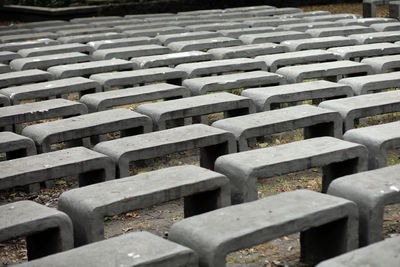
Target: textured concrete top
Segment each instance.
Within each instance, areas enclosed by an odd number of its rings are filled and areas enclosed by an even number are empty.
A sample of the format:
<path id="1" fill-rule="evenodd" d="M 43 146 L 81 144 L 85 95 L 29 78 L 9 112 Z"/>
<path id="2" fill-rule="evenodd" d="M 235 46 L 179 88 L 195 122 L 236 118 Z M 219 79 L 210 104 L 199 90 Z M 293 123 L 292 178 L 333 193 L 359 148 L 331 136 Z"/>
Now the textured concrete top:
<path id="1" fill-rule="evenodd" d="M 394 88 L 400 84 L 400 72 L 391 72 L 389 73 L 384 73 L 360 77 L 356 77 L 346 78 L 339 80 L 339 83 L 344 84 L 350 85 L 354 91 L 356 95 L 366 94 L 371 92 L 385 89 Z M 400 55 L 399 58 L 400 60 Z"/>
<path id="2" fill-rule="evenodd" d="M 91 46 L 83 44 L 77 43 L 70 43 L 72 44 L 67 44 L 55 45 L 43 47 L 39 47 L 24 49 L 19 50 L 18 52 L 21 56 L 26 57 L 45 56 L 43 55 L 57 54 L 62 53 L 75 52 L 92 53 L 94 50 Z"/>
<path id="3" fill-rule="evenodd" d="M 48 72 L 36 69 L 35 69 L 30 70 L 18 71 L 8 73 L 0 74 L 0 88 L 4 87 L 8 87 L 14 85 L 21 85 L 19 84 L 38 82 L 51 80 L 53 78 L 51 74 Z"/>
<path id="4" fill-rule="evenodd" d="M 167 48 L 159 45 L 151 44 L 146 45 L 132 46 L 125 47 L 111 48 L 98 50 L 94 52 L 92 56 L 94 60 L 110 59 L 115 58 L 124 59 L 128 59 L 134 57 L 143 56 L 147 56 L 157 54 L 165 54 L 171 51 Z"/>
<path id="5" fill-rule="evenodd" d="M 21 49 L 24 49 L 36 47 L 41 47 L 49 45 L 55 45 L 59 44 L 59 42 L 51 39 L 45 38 L 42 39 L 27 41 L 13 42 L 4 44 L 0 44 L 0 51 L 9 51 L 16 52 Z"/>
<path id="6" fill-rule="evenodd" d="M 237 38 L 242 35 L 247 34 L 263 33 L 270 32 L 274 31 L 276 29 L 273 27 L 257 27 L 253 28 L 243 28 L 237 29 L 223 30 L 219 30 L 218 32 L 225 36 L 233 38 Z"/>
<path id="7" fill-rule="evenodd" d="M 273 43 L 264 43 L 260 44 L 255 44 L 235 46 L 234 47 L 218 48 L 208 50 L 208 53 L 212 54 L 215 59 L 244 58 L 248 57 L 252 58 L 256 56 L 270 54 L 283 53 L 288 51 L 286 47 L 282 45 L 280 45 Z"/>
<path id="8" fill-rule="evenodd" d="M 349 46 L 332 48 L 328 49 L 328 51 L 340 55 L 342 59 L 348 59 L 358 57 L 368 57 L 384 55 L 393 54 L 400 54 L 400 46 L 390 43 L 377 43 L 375 44 L 369 44 Z"/>
<path id="9" fill-rule="evenodd" d="M 217 37 L 221 36 L 221 33 L 216 32 L 204 31 L 198 31 L 194 32 L 188 32 L 173 34 L 165 34 L 156 36 L 156 38 L 160 41 L 165 45 L 167 45 L 172 42 L 181 41 L 191 40 L 202 39 Z"/>
<path id="10" fill-rule="evenodd" d="M 394 140 L 395 139 L 400 139 L 400 120 L 395 122 L 387 123 L 371 126 L 350 130 L 345 133 L 346 136 L 352 139 L 358 138 L 373 140 L 375 144 L 376 143 L 382 143 Z M 400 179 L 400 174 L 399 177 Z"/>
<path id="11" fill-rule="evenodd" d="M 338 46 L 342 46 L 353 45 L 357 44 L 357 40 L 347 37 L 339 36 L 335 36 L 333 37 L 327 37 L 311 38 L 294 40 L 290 40 L 282 42 L 281 44 L 288 47 L 291 51 L 307 50 L 311 49 L 326 48 Z"/>
<path id="12" fill-rule="evenodd" d="M 247 44 L 252 44 L 269 42 L 280 43 L 280 42 L 288 40 L 303 39 L 311 37 L 311 35 L 307 33 L 294 31 L 273 31 L 275 32 L 267 33 L 251 34 L 247 35 L 243 35 L 238 38 Z"/>
<path id="13" fill-rule="evenodd" d="M 355 39 L 361 44 L 375 43 L 384 42 L 392 42 L 399 41 L 400 39 L 400 31 L 395 31 L 391 32 L 377 32 L 363 33 L 359 33 L 353 34 L 348 37 L 353 38 Z"/>
<path id="14" fill-rule="evenodd" d="M 146 44 L 155 44 L 159 43 L 158 41 L 152 38 L 145 36 L 140 36 L 142 37 L 137 37 L 123 38 L 108 40 L 93 41 L 86 43 L 95 49 L 97 50 L 100 49 L 116 48 L 120 47 L 129 46 L 134 46 Z"/>

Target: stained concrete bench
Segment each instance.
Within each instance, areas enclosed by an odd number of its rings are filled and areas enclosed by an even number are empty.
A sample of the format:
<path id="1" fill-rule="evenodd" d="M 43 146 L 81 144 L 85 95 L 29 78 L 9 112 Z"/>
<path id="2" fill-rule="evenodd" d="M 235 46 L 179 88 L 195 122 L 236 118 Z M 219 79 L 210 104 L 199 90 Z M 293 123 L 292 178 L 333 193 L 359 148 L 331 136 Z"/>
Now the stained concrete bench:
<path id="1" fill-rule="evenodd" d="M 400 72 L 393 72 L 391 73 L 385 73 L 370 75 L 363 77 L 357 77 L 341 79 L 338 83 L 348 85 L 353 89 L 355 95 L 359 95 L 373 93 L 384 90 L 395 88 L 400 88 Z"/>
<path id="2" fill-rule="evenodd" d="M 17 53 L 9 51 L 1 51 L 0 54 L 0 63 L 7 64 L 14 59 L 21 58 L 21 55 Z"/>
<path id="3" fill-rule="evenodd" d="M 224 37 L 216 37 L 212 38 L 208 38 L 192 40 L 171 42 L 166 46 L 173 51 L 180 52 L 196 50 L 202 51 L 214 48 L 227 47 L 239 45 L 240 45 L 244 44 L 239 40 L 234 38 Z"/>
<path id="4" fill-rule="evenodd" d="M 126 36 L 125 34 L 116 32 L 106 32 L 106 33 L 86 34 L 82 35 L 78 35 L 62 37 L 58 38 L 57 41 L 58 41 L 65 44 L 72 43 L 86 43 L 96 41 L 106 40 L 117 39 L 125 38 Z"/>
<path id="5" fill-rule="evenodd" d="M 264 71 L 250 71 L 247 72 L 214 76 L 187 79 L 183 81 L 182 85 L 189 89 L 192 95 L 202 95 L 211 92 L 225 91 L 226 90 L 237 89 L 271 85 L 277 85 L 285 82 L 282 76 L 277 74 L 271 73 Z"/>
<path id="6" fill-rule="evenodd" d="M 397 54 L 400 54 L 400 46 L 390 43 L 376 43 L 374 44 L 368 44 L 358 45 L 343 47 L 330 48 L 328 51 L 340 56 L 344 60 L 353 60 L 359 59 L 356 61 L 361 61 L 362 59 L 367 57 L 382 56 Z"/>
<path id="7" fill-rule="evenodd" d="M 274 86 L 262 88 L 253 88 L 245 90 L 240 95 L 251 98 L 256 106 L 257 112 L 265 111 L 275 109 L 286 103 L 295 103 L 300 101 L 337 98 L 353 96 L 353 92 L 350 86 L 345 85 L 322 80 L 303 83 Z"/>
<path id="8" fill-rule="evenodd" d="M 272 32 L 276 29 L 273 27 L 257 27 L 253 28 L 242 28 L 238 29 L 222 30 L 217 31 L 222 34 L 224 36 L 232 38 L 238 38 L 242 35 L 247 34 L 252 34 L 263 33 Z"/>
<path id="9" fill-rule="evenodd" d="M 102 266 L 107 267 L 124 266 L 128 267 L 141 266 L 145 267 L 159 266 L 194 267 L 198 266 L 198 258 L 192 250 L 147 232 L 142 232 L 134 232 L 115 237 L 77 248 L 68 251 L 29 262 L 21 264 L 20 267 L 30 267 L 55 266 L 61 263 L 71 266 L 79 267 L 94 266 Z"/>
<path id="10" fill-rule="evenodd" d="M 154 37 L 158 35 L 164 34 L 171 34 L 182 33 L 186 31 L 183 27 L 171 26 L 162 25 L 161 27 L 154 27 L 147 29 L 143 29 L 127 30 L 122 32 L 128 37 L 146 36 L 150 37 Z"/>
<path id="11" fill-rule="evenodd" d="M 347 267 L 356 267 L 361 266 L 364 264 L 369 264 L 372 266 L 382 267 L 389 266 L 396 266 L 400 265 L 400 259 L 398 256 L 398 252 L 400 248 L 400 237 L 393 237 L 383 241 L 373 244 L 367 247 L 362 248 L 349 252 L 337 257 L 324 261 L 317 265 L 317 267 L 334 267 L 338 266 Z"/>
<path id="12" fill-rule="evenodd" d="M 48 72 L 40 70 L 34 69 L 33 70 L 29 70 L 12 72 L 3 74 L 0 74 L 0 88 L 8 87 L 12 86 L 25 84 L 39 82 L 48 81 L 53 79 L 52 75 Z"/>
<path id="13" fill-rule="evenodd" d="M 344 198 L 355 202 L 359 208 L 359 235 L 360 247 L 365 246 L 383 240 L 383 227 L 384 207 L 388 205 L 400 203 L 400 195 L 399 191 L 400 185 L 398 178 L 400 171 L 400 164 L 395 166 L 387 167 L 351 175 L 339 178 L 332 182 L 328 190 L 328 194 Z M 400 128 L 398 124 L 397 132 Z"/>
<path id="14" fill-rule="evenodd" d="M 314 16 L 330 15 L 331 13 L 330 11 L 322 10 L 316 10 L 314 11 L 302 12 L 291 14 L 284 14 L 280 15 L 280 17 L 295 18 L 302 18 Z"/>
<path id="15" fill-rule="evenodd" d="M 399 71 L 400 69 L 400 55 L 389 55 L 391 56 L 386 56 L 370 58 L 363 59 L 361 62 L 370 65 L 374 71 L 374 73 L 385 73 L 391 71 Z"/>
<path id="16" fill-rule="evenodd" d="M 90 22 L 89 25 L 92 25 L 96 27 L 112 27 L 116 26 L 125 25 L 139 24 L 143 23 L 143 20 L 139 19 L 120 19 L 120 20 L 102 21 L 100 21 Z"/>
<path id="17" fill-rule="evenodd" d="M 388 31 L 399 31 L 400 29 L 400 23 L 398 22 L 387 22 L 389 23 L 385 23 L 373 24 L 369 26 L 377 31 L 383 32 Z"/>
<path id="18" fill-rule="evenodd" d="M 165 54 L 169 53 L 170 51 L 169 49 L 160 45 L 152 44 L 147 45 L 131 46 L 125 47 L 113 48 L 97 50 L 92 54 L 93 60 L 100 60 L 116 58 L 121 59 L 128 59 L 137 57 L 154 55 Z"/>
<path id="19" fill-rule="evenodd" d="M 95 74 L 91 75 L 89 78 L 98 82 L 103 86 L 104 91 L 108 91 L 115 87 L 124 87 L 136 85 L 143 85 L 147 83 L 158 82 L 165 81 L 172 84 L 180 85 L 187 75 L 184 71 L 177 68 L 160 67 L 158 68 L 143 69 L 128 71 L 107 73 Z M 187 64 L 183 64 L 179 66 L 186 65 Z"/>
<path id="20" fill-rule="evenodd" d="M 52 100 L 42 101 L 33 103 L 29 103 L 21 105 L 9 106 L 4 107 L 0 108 L 0 130 L 7 130 L 12 131 L 14 127 L 14 132 L 19 133 L 22 131 L 21 123 L 24 123 L 47 119 L 53 118 L 64 117 L 69 117 L 88 113 L 87 112 L 87 108 L 84 104 L 73 101 L 62 99 L 54 99 Z"/>
<path id="21" fill-rule="evenodd" d="M 52 254 L 68 250 L 73 248 L 73 232 L 71 219 L 64 213 L 34 202 L 25 200 L 26 201 L 19 201 L 0 206 L 0 212 L 2 215 L 0 218 L 0 242 L 15 239 L 19 237 L 26 237 L 27 252 L 28 260 L 32 260 Z"/>
<path id="22" fill-rule="evenodd" d="M 400 91 L 391 91 L 387 92 L 383 92 L 379 93 L 362 95 L 346 98 L 325 101 L 319 104 L 319 107 L 336 111 L 340 113 L 343 119 L 343 128 L 344 132 L 349 130 L 355 128 L 355 120 L 366 117 L 371 116 L 400 111 Z"/>
<path id="23" fill-rule="evenodd" d="M 16 134 L 12 132 L 5 131 L 0 133 L 0 153 L 5 153 L 5 159 L 8 160 L 27 156 L 36 155 L 36 148 L 34 142 L 29 138 Z"/>
<path id="24" fill-rule="evenodd" d="M 394 43 L 392 42 L 400 41 L 400 31 L 395 31 L 391 32 L 376 32 L 361 34 L 354 34 L 347 36 L 354 39 L 358 41 L 359 44 L 369 44 L 373 43 L 390 42 Z"/>
<path id="25" fill-rule="evenodd" d="M 287 83 L 297 83 L 301 82 L 306 79 L 323 78 L 331 79 L 335 81 L 340 80 L 344 76 L 359 76 L 372 74 L 372 68 L 367 64 L 344 60 L 344 61 L 329 62 L 323 63 L 319 63 L 304 65 L 293 66 L 285 67 L 278 69 L 276 73 L 280 74 L 286 77 Z"/>
<path id="26" fill-rule="evenodd" d="M 301 261 L 313 265 L 323 260 L 357 248 L 358 242 L 357 230 L 358 224 L 357 207 L 353 202 L 339 198 L 307 190 L 298 190 L 287 192 L 265 198 L 260 200 L 224 208 L 182 220 L 174 224 L 169 233 L 169 240 L 176 242 L 193 249 L 198 254 L 200 266 L 225 266 L 228 253 L 258 245 L 289 234 L 300 232 L 301 256 Z"/>
<path id="27" fill-rule="evenodd" d="M 18 51 L 18 54 L 24 57 L 32 57 L 43 56 L 53 54 L 69 53 L 74 52 L 79 52 L 88 54 L 93 52 L 94 50 L 91 46 L 83 44 L 77 43 L 72 43 L 70 44 L 65 44 L 43 47 L 38 47 L 34 48 L 22 49 Z"/>
<path id="28" fill-rule="evenodd" d="M 11 87 L 0 89 L 0 93 L 9 97 L 13 105 L 20 104 L 23 100 L 40 99 L 49 99 L 57 97 L 58 98 L 62 97 L 67 98 L 68 94 L 78 92 L 79 98 L 83 95 L 89 93 L 101 92 L 101 86 L 95 81 L 80 77 L 74 77 L 76 78 L 71 78 L 33 84 Z"/>
<path id="29" fill-rule="evenodd" d="M 248 12 L 254 16 L 271 16 L 285 14 L 290 14 L 302 12 L 303 11 L 299 8 L 287 7 L 283 8 L 277 8 L 260 10 L 250 11 Z"/>
<path id="30" fill-rule="evenodd" d="M 290 24 L 286 24 L 277 26 L 277 30 L 297 31 L 305 32 L 305 31 L 309 29 L 320 28 L 332 27 L 341 26 L 341 24 L 337 22 L 326 21 L 323 21 L 319 22 L 305 22 Z"/>
<path id="31" fill-rule="evenodd" d="M 341 46 L 351 46 L 357 44 L 357 41 L 353 39 L 348 37 L 338 36 L 328 37 L 311 38 L 295 40 L 291 40 L 282 42 L 281 45 L 285 46 L 291 51 L 297 51 L 315 49 L 324 49 Z"/>
<path id="32" fill-rule="evenodd" d="M 221 33 L 216 32 L 202 31 L 198 31 L 196 32 L 189 32 L 173 34 L 160 35 L 156 36 L 156 39 L 160 41 L 162 44 L 167 45 L 173 42 L 184 41 L 202 39 L 212 38 L 221 36 Z"/>
<path id="33" fill-rule="evenodd" d="M 79 76 L 88 77 L 93 74 L 109 72 L 117 71 L 132 70 L 136 67 L 132 62 L 126 60 L 113 58 L 113 59 L 102 60 L 89 62 L 70 64 L 55 66 L 48 68 L 47 71 L 51 73 L 55 78 L 59 79 L 66 78 L 75 77 Z"/>
<path id="34" fill-rule="evenodd" d="M 230 72 L 234 72 L 260 70 L 266 70 L 267 68 L 265 64 L 262 60 L 258 60 L 246 58 L 237 58 L 233 59 L 214 60 L 209 62 L 205 62 L 191 63 L 181 64 L 175 67 L 175 70 L 183 71 L 187 73 L 188 78 L 194 78 L 204 76 L 209 76 L 213 74 L 221 74 Z"/>
<path id="35" fill-rule="evenodd" d="M 336 61 L 340 59 L 340 57 L 324 50 L 315 49 L 317 50 L 298 51 L 296 52 L 290 52 L 275 54 L 270 55 L 258 56 L 254 59 L 264 61 L 267 65 L 270 72 L 276 72 L 279 68 L 292 65 L 305 64 L 309 63 L 322 62 Z"/>
<path id="36" fill-rule="evenodd" d="M 14 42 L 2 44 L 0 44 L 0 51 L 5 51 L 16 52 L 20 50 L 21 49 L 26 49 L 36 47 L 41 47 L 46 46 L 55 45 L 59 44 L 59 42 L 51 39 L 45 38 L 41 39 L 28 41 Z"/>
<path id="37" fill-rule="evenodd" d="M 332 136 L 338 138 L 342 138 L 342 119 L 338 113 L 309 105 L 299 105 L 278 110 L 268 111 L 220 120 L 213 123 L 212 126 L 225 130 L 234 134 L 237 142 L 238 151 L 245 151 L 249 150 L 249 141 L 254 140 L 255 138 L 297 129 L 304 128 L 304 138 L 311 138 L 325 136 Z"/>
<path id="38" fill-rule="evenodd" d="M 2 94 L 0 94 L 0 107 L 2 107 L 9 106 L 10 104 L 10 99 L 6 96 Z"/>
<path id="39" fill-rule="evenodd" d="M 57 31 L 57 34 L 61 37 L 73 36 L 80 35 L 89 34 L 87 35 L 99 33 L 103 33 L 115 31 L 116 30 L 110 27 L 84 27 L 86 28 L 77 29 L 63 30 Z"/>
<path id="40" fill-rule="evenodd" d="M 335 21 L 343 19 L 355 19 L 360 18 L 360 16 L 352 14 L 348 14 L 344 13 L 345 14 L 335 14 L 321 15 L 315 16 L 305 17 L 305 20 L 312 22 L 325 21 Z"/>
<path id="41" fill-rule="evenodd" d="M 39 33 L 34 33 L 18 34 L 14 35 L 0 36 L 0 43 L 4 43 L 19 42 L 33 40 L 41 39 L 45 38 L 52 39 L 57 39 L 58 35 L 58 34 L 50 32 L 43 32 Z"/>
<path id="42" fill-rule="evenodd" d="M 268 17 L 257 17 L 247 20 L 246 20 L 242 22 L 248 25 L 252 28 L 265 27 L 272 27 L 276 28 L 280 25 L 287 25 L 305 22 L 305 20 L 301 18 L 288 18 L 270 17 L 266 16 Z"/>
<path id="43" fill-rule="evenodd" d="M 60 25 L 54 26 L 55 25 L 40 27 L 35 27 L 31 29 L 35 32 L 55 32 L 63 30 L 81 29 L 84 28 L 94 28 L 94 26 L 89 24 L 69 23 L 68 23 L 64 25 Z"/>
<path id="44" fill-rule="evenodd" d="M 213 59 L 212 55 L 208 53 L 199 51 L 189 51 L 187 52 L 182 52 L 166 54 L 161 55 L 145 56 L 132 58 L 131 61 L 140 68 L 166 67 L 170 67 L 175 66 L 179 64 L 190 63 L 194 62 L 209 61 Z"/>
<path id="45" fill-rule="evenodd" d="M 121 17 L 119 16 L 95 16 L 95 17 L 77 18 L 71 19 L 70 22 L 75 23 L 89 23 L 99 21 L 108 21 L 121 19 Z"/>
<path id="46" fill-rule="evenodd" d="M 285 46 L 272 43 L 261 43 L 263 44 L 258 44 L 242 45 L 233 47 L 221 48 L 211 49 L 207 52 L 213 55 L 214 59 L 221 59 L 244 58 L 253 58 L 257 56 L 270 54 L 283 53 L 289 51 Z"/>
<path id="47" fill-rule="evenodd" d="M 362 34 L 375 32 L 375 30 L 369 27 L 364 26 L 360 26 L 354 25 L 356 26 L 349 25 L 351 26 L 332 27 L 328 28 L 312 29 L 307 30 L 306 33 L 307 33 L 314 37 L 319 37 L 338 36 L 348 36 L 354 34 Z"/>
<path id="48" fill-rule="evenodd" d="M 134 46 L 152 44 L 159 44 L 158 40 L 153 38 L 142 36 L 144 37 L 135 37 L 123 38 L 108 40 L 93 41 L 86 43 L 95 49 L 96 50 L 114 48 L 132 46 Z"/>
<path id="49" fill-rule="evenodd" d="M 346 132 L 344 138 L 347 140 L 365 145 L 369 151 L 369 169 L 373 169 L 380 168 L 387 166 L 387 152 L 392 149 L 399 148 L 400 146 L 400 121 L 389 123 L 350 130 L 351 131 Z"/>
<path id="50" fill-rule="evenodd" d="M 75 247 L 104 239 L 104 217 L 116 215 L 133 210 L 145 208 L 184 197 L 184 216 L 187 217 L 199 214 L 230 205 L 230 201 L 229 180 L 224 176 L 218 173 L 195 166 L 188 165 L 168 168 L 141 174 L 72 190 L 64 193 L 60 196 L 59 203 L 59 209 L 69 215 L 73 222 L 74 226 Z"/>
<path id="51" fill-rule="evenodd" d="M 249 26 L 243 23 L 235 22 L 222 22 L 220 23 L 207 23 L 196 25 L 191 25 L 186 27 L 186 30 L 193 32 L 202 31 L 213 31 L 224 30 L 233 29 L 248 28 Z"/>
<path id="52" fill-rule="evenodd" d="M 207 115 L 215 113 L 224 112 L 226 117 L 230 117 L 243 115 L 256 112 L 252 102 L 247 98 L 228 93 L 220 93 L 218 94 L 211 94 L 200 96 L 196 96 L 185 98 L 161 102 L 145 104 L 140 105 L 136 110 L 138 112 L 148 116 L 153 120 L 154 130 L 163 130 L 167 128 L 167 122 L 183 119 L 185 120 L 185 124 L 191 124 L 191 121 L 201 117 L 201 122 L 207 124 L 208 122 Z"/>
<path id="53" fill-rule="evenodd" d="M 365 26 L 369 26 L 373 24 L 384 23 L 393 22 L 397 21 L 395 19 L 391 18 L 374 17 L 372 18 L 361 18 L 357 19 L 358 22 Z"/>
<path id="54" fill-rule="evenodd" d="M 287 144 L 248 151 L 222 156 L 215 163 L 215 170 L 225 175 L 230 179 L 231 183 L 232 203 L 238 203 L 252 201 L 257 199 L 257 182 L 258 178 L 268 178 L 317 167 L 322 167 L 323 172 L 322 185 L 322 191 L 326 192 L 331 181 L 338 177 L 367 170 L 367 158 L 368 152 L 365 146 L 330 137 L 317 137 Z"/>
<path id="55" fill-rule="evenodd" d="M 29 137 L 34 141 L 39 153 L 43 153 L 51 151 L 51 145 L 56 143 L 67 142 L 73 146 L 80 146 L 83 142 L 83 138 L 90 137 L 91 145 L 94 145 L 103 139 L 101 135 L 119 131 L 121 137 L 151 132 L 152 128 L 152 122 L 150 118 L 127 109 L 115 109 L 111 110 L 77 116 L 70 118 L 33 125 L 28 126 L 23 129 L 22 135 Z"/>
<path id="56" fill-rule="evenodd" d="M 129 88 L 124 89 L 85 95 L 79 101 L 83 103 L 89 108 L 89 112 L 93 112 L 102 111 L 113 107 L 132 104 L 137 103 L 162 99 L 167 100 L 181 98 L 190 96 L 190 92 L 184 87 L 163 83 L 158 83 L 158 84 Z"/>
<path id="57" fill-rule="evenodd" d="M 115 178 L 115 168 L 114 164 L 110 158 L 104 155 L 83 147 L 76 147 L 32 156 L 31 156 L 0 162 L 0 167 L 2 171 L 0 174 L 0 190 L 8 189 L 19 186 L 29 186 L 31 191 L 39 191 L 39 183 L 64 177 L 79 175 L 79 186 L 83 186 L 96 183 L 107 181 Z"/>
<path id="58" fill-rule="evenodd" d="M 129 176 L 129 163 L 140 160 L 151 159 L 173 153 L 198 148 L 200 148 L 200 166 L 213 170 L 215 159 L 222 155 L 236 152 L 235 138 L 231 133 L 209 126 L 202 124 L 194 124 L 151 133 L 143 134 L 135 136 L 127 137 L 100 143 L 95 146 L 94 150 L 107 155 L 111 157 L 117 166 L 117 177 L 125 177 Z"/>
<path id="59" fill-rule="evenodd" d="M 255 44 L 271 42 L 275 43 L 279 43 L 284 41 L 291 40 L 310 38 L 311 36 L 310 34 L 302 32 L 294 31 L 273 31 L 275 32 L 267 33 L 252 34 L 246 35 L 241 35 L 239 38 L 243 43 L 248 44 Z"/>

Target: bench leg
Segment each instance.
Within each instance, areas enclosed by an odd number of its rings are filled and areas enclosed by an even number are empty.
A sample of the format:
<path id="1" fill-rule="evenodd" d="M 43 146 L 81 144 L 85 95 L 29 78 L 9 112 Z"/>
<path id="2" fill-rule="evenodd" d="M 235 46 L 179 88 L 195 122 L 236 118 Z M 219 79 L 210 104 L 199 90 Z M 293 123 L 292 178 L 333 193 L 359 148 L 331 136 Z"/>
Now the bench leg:
<path id="1" fill-rule="evenodd" d="M 229 149 L 228 142 L 224 142 L 224 143 L 214 145 L 201 148 L 200 149 L 200 166 L 211 170 L 214 170 L 214 166 L 216 159 L 220 156 L 224 155 L 229 154 Z"/>
<path id="2" fill-rule="evenodd" d="M 358 165 L 359 161 L 358 157 L 353 159 L 345 160 L 346 161 L 332 163 L 326 166 L 322 167 L 323 176 L 322 177 L 322 191 L 323 193 L 327 192 L 330 183 L 336 178 L 355 173 L 361 171 Z"/>
<path id="3" fill-rule="evenodd" d="M 54 228 L 48 230 L 30 235 L 26 237 L 27 244 L 28 260 L 32 260 L 62 251 L 62 244 L 60 232 L 59 228 Z"/>
<path id="4" fill-rule="evenodd" d="M 185 218 L 196 215 L 224 207 L 229 206 L 230 204 L 230 193 L 229 186 L 224 186 L 224 187 L 211 191 L 201 193 L 185 197 L 184 200 L 184 216 Z"/>
<path id="5" fill-rule="evenodd" d="M 5 153 L 6 155 L 6 159 L 9 160 L 23 157 L 27 156 L 27 150 L 25 149 L 17 149 L 19 150 L 10 151 Z"/>
<path id="6" fill-rule="evenodd" d="M 365 18 L 376 17 L 376 5 L 371 3 L 363 3 L 363 17 Z"/>
<path id="7" fill-rule="evenodd" d="M 95 170 L 79 174 L 78 180 L 79 182 L 79 187 L 83 187 L 84 186 L 102 182 L 106 181 L 106 174 L 104 169 L 99 169 L 101 170 Z"/>

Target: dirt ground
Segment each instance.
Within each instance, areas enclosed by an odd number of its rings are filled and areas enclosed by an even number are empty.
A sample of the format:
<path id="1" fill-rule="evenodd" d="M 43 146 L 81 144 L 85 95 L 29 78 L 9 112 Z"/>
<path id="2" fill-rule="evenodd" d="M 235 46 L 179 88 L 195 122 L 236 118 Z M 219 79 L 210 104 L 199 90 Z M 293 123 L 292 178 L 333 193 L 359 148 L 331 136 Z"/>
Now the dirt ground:
<path id="1" fill-rule="evenodd" d="M 183 201 L 180 199 L 145 209 L 132 211 L 116 216 L 105 217 L 104 221 L 106 238 L 117 236 L 128 232 L 145 230 L 164 237 L 168 236 L 169 229 L 173 223 L 183 219 Z M 227 266 L 306 266 L 299 262 L 300 249 L 299 244 L 299 234 L 288 235 L 267 243 L 228 254 L 227 261 Z M 262 198 L 287 191 L 303 188 L 317 191 L 321 191 L 321 169 L 311 169 L 305 171 L 268 179 L 260 179 L 258 188 L 259 198 Z M 37 194 L 28 194 L 21 190 L 0 191 L 0 205 L 24 199 L 32 200 L 52 208 L 57 208 L 58 198 L 62 192 L 77 187 L 76 176 L 56 180 L 53 188 L 44 188 Z M 173 154 L 166 157 L 156 159 L 152 162 L 151 167 L 133 166 L 132 174 L 144 172 L 166 167 L 188 164 L 199 165 L 199 154 L 197 150 Z M 0 243 L 0 266 L 6 266 L 27 260 L 25 242 L 24 238 Z M 384 232 L 386 238 L 400 233 L 400 210 L 399 205 L 392 205 L 385 208 L 384 225 Z M 334 5 L 304 7 L 304 11 L 317 10 L 328 10 L 334 13 L 349 13 L 362 14 L 361 4 L 342 4 Z M 269 143 L 262 143 L 253 148 L 265 147 L 299 140 L 303 139 L 302 130 L 275 135 L 271 138 Z M 368 126 L 393 120 L 400 120 L 400 114 L 375 117 L 367 122 Z M 389 152 L 389 165 L 400 164 L 400 149 Z M 388 16 L 384 6 L 380 6 L 378 12 L 379 16 Z M 219 116 L 209 117 L 213 120 Z"/>

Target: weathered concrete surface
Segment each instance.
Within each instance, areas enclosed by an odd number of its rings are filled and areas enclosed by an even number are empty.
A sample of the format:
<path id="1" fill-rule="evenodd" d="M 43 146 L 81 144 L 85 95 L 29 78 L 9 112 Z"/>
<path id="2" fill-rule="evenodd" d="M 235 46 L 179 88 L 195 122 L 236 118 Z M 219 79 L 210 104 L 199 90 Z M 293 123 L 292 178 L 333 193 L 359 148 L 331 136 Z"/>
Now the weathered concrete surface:
<path id="1" fill-rule="evenodd" d="M 332 48 L 328 49 L 328 52 L 332 52 L 340 56 L 344 60 L 353 60 L 358 58 L 360 59 L 368 57 L 372 57 L 383 56 L 387 55 L 400 54 L 400 46 L 390 43 L 377 43 L 375 44 L 370 44 L 356 45 L 344 47 L 340 47 Z"/>
<path id="2" fill-rule="evenodd" d="M 6 153 L 6 160 L 22 157 L 34 155 L 36 154 L 36 148 L 34 142 L 29 138 L 14 133 L 12 132 L 4 131 L 0 133 L 0 153 Z"/>
<path id="3" fill-rule="evenodd" d="M 140 68 L 145 69 L 145 68 L 160 67 L 168 67 L 175 66 L 179 64 L 189 63 L 196 62 L 205 61 L 209 61 L 213 59 L 212 55 L 208 53 L 200 51 L 190 51 L 186 52 L 171 53 L 160 55 L 147 56 L 137 57 L 132 58 L 131 61 Z"/>
<path id="4" fill-rule="evenodd" d="M 264 43 L 260 44 L 255 44 L 235 46 L 234 47 L 218 48 L 208 50 L 208 53 L 212 54 L 215 59 L 221 59 L 244 58 L 253 58 L 257 56 L 270 54 L 283 53 L 288 51 L 285 46 L 272 43 Z"/>
<path id="5" fill-rule="evenodd" d="M 167 47 L 173 51 L 180 52 L 196 50 L 202 50 L 200 51 L 216 48 L 234 46 L 244 44 L 239 40 L 234 38 L 224 37 L 215 37 L 213 38 L 198 39 L 194 40 L 180 41 L 170 42 Z"/>
<path id="6" fill-rule="evenodd" d="M 159 41 L 153 38 L 143 36 L 141 37 L 136 37 L 124 38 L 108 40 L 93 41 L 86 43 L 89 45 L 95 49 L 95 50 L 104 49 L 115 48 L 129 46 L 134 46 L 150 44 L 159 44 Z"/>
<path id="7" fill-rule="evenodd" d="M 355 95 L 359 95 L 373 93 L 387 89 L 398 88 L 400 87 L 400 72 L 394 72 L 390 73 L 384 73 L 372 75 L 361 77 L 357 77 L 347 78 L 339 80 L 339 84 L 345 84 L 350 86 L 354 92 Z"/>
<path id="8" fill-rule="evenodd" d="M 3 74 L 0 74 L 0 88 L 8 87 L 12 86 L 25 84 L 30 83 L 40 82 L 52 80 L 53 78 L 51 74 L 45 71 L 34 69 L 33 70 L 29 70 L 12 72 Z"/>
<path id="9" fill-rule="evenodd" d="M 344 46 L 349 46 L 357 44 L 357 40 L 347 37 L 336 36 L 332 37 L 321 37 L 302 39 L 285 41 L 280 44 L 286 46 L 291 52 L 297 51 L 315 49 L 324 49 L 333 47 Z"/>
<path id="10" fill-rule="evenodd" d="M 238 38 L 246 44 L 253 44 L 264 43 L 269 42 L 278 43 L 289 40 L 303 39 L 311 37 L 311 35 L 307 33 L 295 31 L 273 31 L 275 32 L 267 33 L 251 34 L 247 35 L 243 35 Z"/>
<path id="11" fill-rule="evenodd" d="M 169 49 L 160 45 L 152 44 L 148 44 L 144 45 L 112 48 L 96 50 L 92 55 L 94 60 L 101 60 L 117 58 L 120 59 L 125 59 L 127 60 L 135 57 L 146 56 L 154 55 L 165 54 L 169 53 Z"/>
<path id="12" fill-rule="evenodd" d="M 43 56 L 53 54 L 57 54 L 75 52 L 87 53 L 91 53 L 95 50 L 90 46 L 85 44 L 76 43 L 73 43 L 69 44 L 65 44 L 42 47 L 39 47 L 24 49 L 19 50 L 17 53 L 23 57 L 32 57 Z"/>
<path id="13" fill-rule="evenodd" d="M 364 59 L 360 62 L 370 65 L 375 73 L 385 73 L 390 71 L 399 70 L 400 70 L 400 55 L 392 55 L 388 56 L 384 56 Z"/>
<path id="14" fill-rule="evenodd" d="M 391 32 L 380 32 L 364 33 L 360 33 L 349 35 L 350 38 L 354 38 L 355 39 L 361 44 L 381 43 L 382 42 L 393 42 L 400 41 L 400 31 L 395 31 Z"/>

